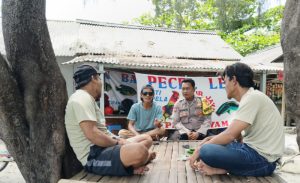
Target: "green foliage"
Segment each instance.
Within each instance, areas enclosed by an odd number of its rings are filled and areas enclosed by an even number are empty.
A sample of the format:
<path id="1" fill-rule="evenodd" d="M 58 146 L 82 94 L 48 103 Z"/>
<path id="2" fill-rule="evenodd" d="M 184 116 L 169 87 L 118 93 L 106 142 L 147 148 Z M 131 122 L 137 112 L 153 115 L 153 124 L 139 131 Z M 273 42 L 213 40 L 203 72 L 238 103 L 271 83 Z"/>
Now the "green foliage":
<path id="1" fill-rule="evenodd" d="M 143 25 L 149 25 L 159 27 L 172 28 L 180 30 L 221 30 L 225 32 L 229 32 L 238 28 L 242 27 L 244 21 L 253 15 L 257 3 L 253 0 L 205 0 L 207 1 L 199 0 L 188 0 L 184 1 L 174 0 L 151 0 L 155 6 L 155 14 L 153 17 L 151 14 L 147 13 L 136 19 L 134 21 Z"/>
<path id="2" fill-rule="evenodd" d="M 222 36 L 224 40 L 232 46 L 237 51 L 242 55 L 244 56 L 255 51 L 260 50 L 266 47 L 279 43 L 280 39 L 280 34 L 276 32 L 272 33 L 270 33 L 267 35 L 263 33 L 256 33 L 248 35 L 246 35 L 242 33 L 232 32 L 231 34 L 225 35 Z"/>
<path id="3" fill-rule="evenodd" d="M 213 30 L 218 31 L 218 34 L 237 51 L 241 54 L 245 55 L 257 50 L 276 44 L 280 42 L 280 30 L 281 20 L 283 16 L 284 6 L 279 6 L 271 9 L 258 16 L 254 16 L 260 4 L 258 0 L 188 0 L 184 1 L 174 0 L 151 0 L 156 7 L 154 16 L 148 13 L 134 20 L 137 23 L 144 25 L 169 28 L 181 30 Z"/>
<path id="4" fill-rule="evenodd" d="M 258 26 L 263 27 L 267 27 L 269 30 L 274 31 L 278 31 L 280 30 L 280 26 L 282 18 L 283 18 L 284 6 L 277 6 L 277 7 L 270 9 L 262 15 L 260 25 Z"/>
<path id="5" fill-rule="evenodd" d="M 234 49 L 244 56 L 255 51 L 260 50 L 266 47 L 274 45 L 280 42 L 280 24 L 283 16 L 284 6 L 280 6 L 270 9 L 260 16 L 260 22 L 258 17 L 254 18 L 251 24 L 246 24 L 241 28 L 231 32 L 227 34 L 223 32 L 219 32 L 222 38 L 228 43 L 233 46 Z M 252 31 L 249 33 L 246 31 Z"/>
<path id="6" fill-rule="evenodd" d="M 200 0 L 188 0 L 184 1 L 172 0 L 154 0 L 152 1 L 155 6 L 155 16 L 150 15 L 152 14 L 147 13 L 138 18 L 133 21 L 140 24 L 152 26 L 159 27 L 171 28 L 181 30 L 216 30 L 215 22 L 212 20 L 215 18 L 215 14 L 216 10 L 213 6 L 214 0 L 207 0 L 205 3 Z"/>
<path id="7" fill-rule="evenodd" d="M 255 0 L 215 0 L 214 5 L 215 6 L 217 11 L 216 12 L 217 17 L 215 21 L 216 21 L 218 29 L 224 32 L 230 32 L 242 27 L 244 23 L 245 22 L 251 17 L 253 16 L 257 7 L 257 4 Z"/>

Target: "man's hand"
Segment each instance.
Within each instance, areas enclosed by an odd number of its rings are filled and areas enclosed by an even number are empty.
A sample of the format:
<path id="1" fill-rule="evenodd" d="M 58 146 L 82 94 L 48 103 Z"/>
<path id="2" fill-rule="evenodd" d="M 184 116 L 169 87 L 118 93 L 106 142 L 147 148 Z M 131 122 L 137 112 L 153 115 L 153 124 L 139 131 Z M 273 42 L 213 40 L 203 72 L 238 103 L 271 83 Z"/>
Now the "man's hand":
<path id="1" fill-rule="evenodd" d="M 135 135 L 136 136 L 140 135 L 140 133 L 136 131 L 132 131 Z"/>
<path id="2" fill-rule="evenodd" d="M 241 143 L 243 143 L 243 137 L 240 133 L 239 137 L 236 138 L 237 141 Z"/>
<path id="3" fill-rule="evenodd" d="M 154 126 L 158 128 L 161 128 L 162 126 L 162 120 L 159 120 L 155 118 L 154 122 Z"/>
<path id="4" fill-rule="evenodd" d="M 125 139 L 121 138 L 118 139 L 118 144 L 120 145 L 124 145 L 130 143 L 130 142 Z"/>
<path id="5" fill-rule="evenodd" d="M 199 117 L 203 116 L 203 112 L 200 110 L 196 110 L 196 115 L 201 116 Z"/>
<path id="6" fill-rule="evenodd" d="M 199 151 L 201 147 L 201 146 L 195 150 L 192 156 L 190 156 L 189 161 L 190 165 L 193 169 L 197 169 L 197 165 L 196 164 L 199 157 Z"/>
<path id="7" fill-rule="evenodd" d="M 206 137 L 205 139 L 200 142 L 198 146 L 195 150 L 192 156 L 191 155 L 189 159 L 190 163 L 190 166 L 194 169 L 198 169 L 197 164 L 198 159 L 199 161 L 200 154 L 200 150 L 202 146 L 203 145 L 211 139 L 213 137 Z"/>
<path id="8" fill-rule="evenodd" d="M 197 139 L 199 135 L 199 133 L 197 132 L 191 132 L 187 134 L 189 135 L 188 136 L 189 140 L 197 140 Z"/>
<path id="9" fill-rule="evenodd" d="M 210 136 L 205 138 L 199 143 L 198 147 L 200 147 L 204 144 L 206 143 L 214 137 L 215 136 Z"/>
<path id="10" fill-rule="evenodd" d="M 130 120 L 129 119 L 128 126 L 128 130 L 135 134 L 135 136 L 139 135 L 140 134 L 136 131 L 134 126 L 135 122 L 136 121 Z"/>

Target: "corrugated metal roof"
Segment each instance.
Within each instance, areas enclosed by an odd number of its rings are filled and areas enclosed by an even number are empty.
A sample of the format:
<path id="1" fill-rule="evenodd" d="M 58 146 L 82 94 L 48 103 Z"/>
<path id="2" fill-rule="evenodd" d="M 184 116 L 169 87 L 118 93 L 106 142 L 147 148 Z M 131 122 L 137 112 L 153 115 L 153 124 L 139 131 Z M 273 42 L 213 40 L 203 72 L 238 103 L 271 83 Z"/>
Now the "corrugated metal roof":
<path id="1" fill-rule="evenodd" d="M 255 71 L 283 71 L 284 68 L 283 63 L 268 63 L 270 64 L 266 63 L 268 64 L 254 63 L 245 63 L 248 65 Z"/>
<path id="2" fill-rule="evenodd" d="M 128 56 L 134 56 L 138 57 L 145 56 L 172 58 L 189 58 L 213 60 L 225 60 L 234 61 L 239 60 L 243 57 L 227 44 L 217 35 L 213 32 L 197 31 L 180 31 L 169 29 L 115 24 L 94 22 L 89 21 L 79 20 L 77 22 L 69 21 L 64 21 L 48 20 L 47 22 L 51 39 L 56 56 L 71 56 L 87 54 L 123 55 Z M 2 31 L 2 27 L 0 26 L 1 35 L 0 36 L 0 50 L 2 54 L 5 54 Z"/>
<path id="3" fill-rule="evenodd" d="M 249 63 L 266 64 L 272 63 L 274 61 L 283 55 L 283 53 L 282 48 L 280 44 L 276 44 L 278 45 L 272 46 L 267 48 L 253 53 L 246 56 L 247 57 L 242 58 L 241 62 Z"/>
<path id="4" fill-rule="evenodd" d="M 78 23 L 70 21 L 53 21 L 49 20 L 51 21 L 47 21 L 47 23 L 53 48 L 56 56 L 72 56 L 76 55 L 78 47 L 80 47 L 81 44 L 79 39 L 78 38 L 78 31 L 80 26 Z"/>
<path id="5" fill-rule="evenodd" d="M 81 22 L 79 37 L 82 42 L 87 44 L 78 49 L 78 53 L 110 54 L 115 55 L 138 56 L 146 56 L 170 58 L 187 58 L 227 60 L 239 60 L 243 57 L 234 50 L 223 40 L 219 36 L 212 32 L 186 31 L 181 31 L 135 26 L 127 26 L 115 24 L 108 24 L 91 22 L 90 24 Z"/>
<path id="6" fill-rule="evenodd" d="M 53 48 L 54 51 L 56 56 L 75 56 L 77 52 L 78 51 L 76 51 L 80 44 L 79 43 L 78 36 L 79 24 L 73 21 L 66 21 L 48 20 L 47 23 L 51 40 Z M 0 50 L 1 54 L 6 55 L 3 36 L 2 24 L 0 24 Z M 0 18 L 1 22 L 3 18 Z"/>
<path id="7" fill-rule="evenodd" d="M 162 70 L 185 71 L 190 71 L 194 72 L 205 71 L 223 71 L 227 65 L 230 65 L 237 62 L 235 61 L 231 61 L 209 60 L 204 60 L 182 59 L 160 58 L 138 57 L 128 57 L 124 56 L 120 57 L 110 57 L 90 55 L 84 56 L 79 56 L 68 62 L 62 64 L 71 64 L 87 62 L 95 62 L 104 64 L 105 67 L 114 68 L 127 68 L 131 69 L 154 70 Z M 253 63 L 248 65 L 255 71 L 272 71 L 277 72 L 275 71 L 284 70 L 282 64 L 275 64 L 269 65 L 257 64 Z"/>

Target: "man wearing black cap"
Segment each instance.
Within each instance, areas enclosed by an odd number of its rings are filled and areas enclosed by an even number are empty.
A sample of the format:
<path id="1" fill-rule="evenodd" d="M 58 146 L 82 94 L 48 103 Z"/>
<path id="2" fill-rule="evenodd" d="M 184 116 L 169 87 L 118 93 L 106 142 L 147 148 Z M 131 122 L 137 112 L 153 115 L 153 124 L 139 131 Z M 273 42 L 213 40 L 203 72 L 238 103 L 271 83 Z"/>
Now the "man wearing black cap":
<path id="1" fill-rule="evenodd" d="M 74 75 L 76 92 L 70 97 L 66 108 L 65 121 L 66 128 L 70 143 L 77 157 L 88 172 L 94 173 L 100 175 L 125 176 L 134 174 L 140 174 L 149 169 L 145 165 L 146 163 L 155 157 L 155 153 L 150 153 L 148 150 L 152 144 L 152 140 L 150 136 L 146 135 L 140 135 L 127 140 L 121 138 L 117 139 L 112 137 L 103 124 L 106 121 L 104 117 L 96 103 L 96 101 L 100 99 L 102 83 L 99 76 L 100 74 L 92 65 L 80 65 Z"/>

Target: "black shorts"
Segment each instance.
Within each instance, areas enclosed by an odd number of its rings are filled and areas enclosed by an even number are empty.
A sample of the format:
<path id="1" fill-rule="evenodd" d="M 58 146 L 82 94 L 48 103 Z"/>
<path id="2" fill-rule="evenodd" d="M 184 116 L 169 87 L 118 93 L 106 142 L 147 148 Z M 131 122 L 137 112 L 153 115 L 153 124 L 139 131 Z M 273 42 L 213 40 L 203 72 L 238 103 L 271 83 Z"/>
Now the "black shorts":
<path id="1" fill-rule="evenodd" d="M 98 175 L 121 176 L 128 176 L 133 175 L 133 167 L 124 167 L 124 166 L 121 161 L 120 156 L 120 145 L 118 145 L 110 147 L 101 147 L 94 145 L 90 147 L 90 152 L 88 158 L 87 163 L 85 166 L 85 170 L 88 172 L 93 173 Z"/>

